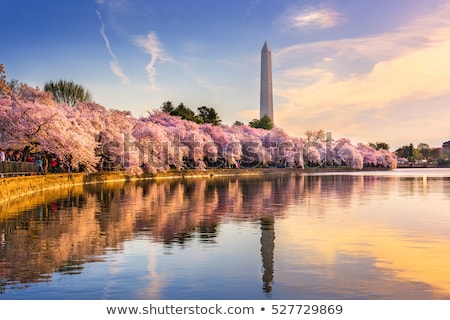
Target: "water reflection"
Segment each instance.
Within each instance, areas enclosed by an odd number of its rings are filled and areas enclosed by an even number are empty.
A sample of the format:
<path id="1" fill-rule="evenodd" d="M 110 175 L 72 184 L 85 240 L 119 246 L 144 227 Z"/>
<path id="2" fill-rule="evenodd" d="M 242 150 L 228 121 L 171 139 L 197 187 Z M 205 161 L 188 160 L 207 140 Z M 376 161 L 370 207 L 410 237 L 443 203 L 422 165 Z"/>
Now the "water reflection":
<path id="1" fill-rule="evenodd" d="M 171 180 L 78 187 L 61 191 L 57 194 L 41 194 L 21 202 L 0 208 L 0 293 L 24 289 L 35 283 L 52 283 L 60 276 L 85 277 L 92 262 L 103 262 L 127 284 L 114 294 L 93 294 L 92 298 L 212 298 L 209 288 L 225 285 L 216 291 L 216 299 L 231 298 L 331 299 L 338 298 L 450 298 L 450 251 L 450 218 L 442 208 L 449 205 L 450 183 L 449 178 L 429 177 L 394 177 L 387 175 L 280 175 L 257 177 L 222 178 Z M 110 290 L 112 285 L 104 283 L 104 274 L 99 272 L 91 286 Z M 242 247 L 227 243 L 226 237 L 240 237 L 239 232 L 246 233 Z M 181 252 L 194 252 L 203 264 L 201 268 Z M 180 290 L 180 277 L 200 279 L 187 285 Z M 241 259 L 246 245 L 258 255 Z M 145 263 L 135 263 L 136 254 L 145 256 Z M 253 279 L 253 266 L 259 266 L 260 275 Z M 129 270 L 121 270 L 117 265 L 124 260 Z M 252 243 L 253 235 L 258 236 L 259 242 Z M 222 266 L 235 260 L 234 265 Z M 64 298 L 78 298 L 69 294 Z M 222 271 L 215 275 L 214 269 Z"/>
<path id="2" fill-rule="evenodd" d="M 274 223 L 275 221 L 273 217 L 267 217 L 261 219 L 261 249 L 263 272 L 262 280 L 263 282 L 263 288 L 264 292 L 269 293 L 272 291 L 272 284 L 274 276 L 274 258 L 275 236 L 275 232 Z"/>

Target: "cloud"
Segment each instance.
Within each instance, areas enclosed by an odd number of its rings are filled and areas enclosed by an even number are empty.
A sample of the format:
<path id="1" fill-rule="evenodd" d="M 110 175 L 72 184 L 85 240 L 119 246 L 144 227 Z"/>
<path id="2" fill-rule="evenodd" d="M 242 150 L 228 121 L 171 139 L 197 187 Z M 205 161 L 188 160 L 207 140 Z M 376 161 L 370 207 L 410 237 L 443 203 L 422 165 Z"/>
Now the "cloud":
<path id="1" fill-rule="evenodd" d="M 441 43 L 438 47 L 423 48 L 405 55 L 377 62 L 368 73 L 358 74 L 350 74 L 343 78 L 329 70 L 320 69 L 298 70 L 297 74 L 309 79 L 311 83 L 305 80 L 306 85 L 302 88 L 292 88 L 283 92 L 292 97 L 298 94 L 303 97 L 302 102 L 318 107 L 317 111 L 324 109 L 332 108 L 336 103 L 348 105 L 357 105 L 361 108 L 370 107 L 386 107 L 392 102 L 408 99 L 417 99 L 424 100 L 448 91 L 450 87 L 449 81 L 442 81 L 450 78 L 450 60 L 447 58 L 450 52 L 450 41 Z M 295 73 L 294 69 L 286 72 Z M 328 92 L 324 96 L 323 92 Z"/>
<path id="2" fill-rule="evenodd" d="M 370 128 L 383 131 L 387 140 L 405 136 L 405 128 L 399 123 L 417 123 L 417 117 L 441 124 L 440 118 L 450 116 L 450 111 L 442 102 L 445 97 L 450 98 L 450 32 L 450 22 L 447 18 L 450 13 L 450 6 L 440 7 L 439 13 L 428 16 L 424 16 L 390 32 L 364 37 L 295 45 L 273 52 L 273 59 L 278 67 L 275 71 L 274 92 L 279 102 L 277 116 L 278 124 L 291 131 L 298 131 L 299 125 L 309 128 L 322 128 L 340 131 L 345 135 L 360 136 L 372 133 L 364 131 Z M 433 119 L 432 114 L 440 114 L 439 118 Z M 390 117 L 393 115 L 398 116 L 394 122 Z"/>
<path id="3" fill-rule="evenodd" d="M 120 78 L 121 82 L 124 84 L 128 84 L 129 80 L 128 76 L 124 73 L 120 66 L 118 58 L 116 57 L 111 48 L 111 46 L 108 38 L 105 31 L 105 25 L 100 12 L 97 10 L 96 12 L 100 22 L 101 27 L 100 28 L 100 32 L 105 42 L 106 47 L 109 53 L 113 59 L 110 63 L 110 67 L 113 73 Z"/>
<path id="4" fill-rule="evenodd" d="M 110 63 L 110 67 L 112 71 L 116 76 L 120 78 L 122 83 L 124 84 L 128 84 L 129 83 L 129 79 L 127 75 L 125 74 L 124 73 L 121 68 L 118 61 L 116 60 L 111 60 Z"/>
<path id="5" fill-rule="evenodd" d="M 321 6 L 302 8 L 290 8 L 276 20 L 277 24 L 281 25 L 283 29 L 288 30 L 294 29 L 307 30 L 318 30 L 331 28 L 340 25 L 346 21 L 342 14 L 328 6 L 322 5 Z"/>
<path id="6" fill-rule="evenodd" d="M 156 32 L 151 32 L 146 36 L 137 36 L 134 41 L 135 45 L 144 49 L 144 52 L 151 56 L 150 62 L 146 65 L 146 70 L 148 74 L 148 78 L 151 86 L 153 86 L 155 82 L 156 70 L 155 66 L 158 61 L 164 62 L 168 61 L 172 61 L 172 59 L 166 55 L 162 45 L 157 36 Z"/>
<path id="7" fill-rule="evenodd" d="M 105 31 L 105 25 L 100 12 L 97 10 L 96 12 L 100 22 L 101 27 L 100 28 L 100 32 L 105 42 L 106 47 L 111 56 L 116 60 L 118 60 L 112 51 L 109 41 Z"/>

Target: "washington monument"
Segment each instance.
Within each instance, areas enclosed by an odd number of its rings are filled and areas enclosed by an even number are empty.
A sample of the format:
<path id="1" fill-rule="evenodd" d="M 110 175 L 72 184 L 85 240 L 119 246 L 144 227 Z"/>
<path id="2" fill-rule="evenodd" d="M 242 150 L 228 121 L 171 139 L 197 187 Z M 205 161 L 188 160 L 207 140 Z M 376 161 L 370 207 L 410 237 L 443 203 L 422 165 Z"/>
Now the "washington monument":
<path id="1" fill-rule="evenodd" d="M 273 110 L 273 104 L 272 81 L 272 70 L 271 55 L 271 51 L 267 42 L 266 41 L 262 49 L 261 54 L 261 71 L 260 94 L 260 119 L 265 115 L 269 116 L 274 123 Z"/>

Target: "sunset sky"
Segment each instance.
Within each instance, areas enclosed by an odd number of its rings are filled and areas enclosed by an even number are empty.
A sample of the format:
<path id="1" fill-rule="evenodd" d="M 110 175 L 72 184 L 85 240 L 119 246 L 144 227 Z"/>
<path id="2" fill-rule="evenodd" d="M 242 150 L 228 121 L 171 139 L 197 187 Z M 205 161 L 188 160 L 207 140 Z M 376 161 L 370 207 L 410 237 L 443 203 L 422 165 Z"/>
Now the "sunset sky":
<path id="1" fill-rule="evenodd" d="M 200 0 L 79 0 L 15 0 L 2 3 L 0 63 L 5 65 L 7 78 L 41 87 L 49 80 L 67 79 L 82 84 L 91 91 L 96 102 L 108 108 L 131 110 L 137 117 L 160 107 L 168 99 L 176 105 L 182 102 L 194 110 L 203 105 L 216 108 L 224 124 L 231 124 L 236 120 L 246 123 L 259 116 L 260 51 L 266 39 L 272 50 L 275 124 L 294 136 L 303 136 L 307 129 L 321 129 L 332 132 L 335 139 L 345 137 L 356 143 L 386 141 L 393 150 L 405 144 L 427 143 L 436 148 L 450 137 L 450 0 L 329 0 L 325 1 L 261 0 L 234 0 L 222 1 Z"/>

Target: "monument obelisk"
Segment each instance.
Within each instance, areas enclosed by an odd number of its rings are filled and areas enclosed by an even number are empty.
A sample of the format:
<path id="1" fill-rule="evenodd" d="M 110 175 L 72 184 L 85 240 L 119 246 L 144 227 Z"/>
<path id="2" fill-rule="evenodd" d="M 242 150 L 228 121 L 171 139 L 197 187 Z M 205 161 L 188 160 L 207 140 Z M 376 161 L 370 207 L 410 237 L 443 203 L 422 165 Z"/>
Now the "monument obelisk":
<path id="1" fill-rule="evenodd" d="M 266 40 L 262 49 L 261 54 L 261 71 L 260 94 L 260 119 L 265 115 L 269 116 L 272 120 L 272 122 L 274 121 L 273 112 L 273 104 L 272 81 L 272 74 L 271 51 L 269 46 Z"/>

